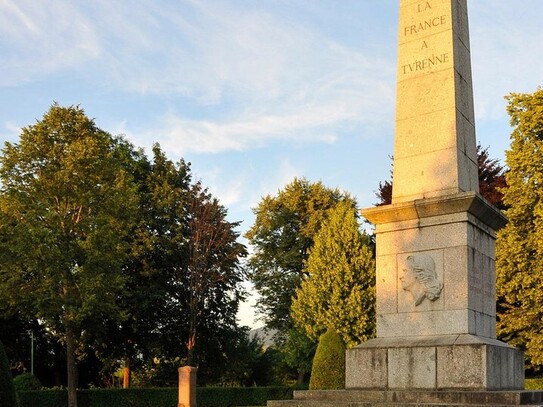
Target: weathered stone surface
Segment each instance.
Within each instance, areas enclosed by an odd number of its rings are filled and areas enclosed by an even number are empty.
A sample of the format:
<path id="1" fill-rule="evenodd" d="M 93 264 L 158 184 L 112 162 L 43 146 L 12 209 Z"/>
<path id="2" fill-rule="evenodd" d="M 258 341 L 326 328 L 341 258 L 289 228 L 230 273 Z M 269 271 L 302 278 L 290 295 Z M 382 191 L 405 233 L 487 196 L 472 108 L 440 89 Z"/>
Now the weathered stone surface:
<path id="1" fill-rule="evenodd" d="M 434 197 L 465 191 L 478 191 L 478 186 L 471 71 L 466 1 L 416 1 L 402 0 L 400 6 L 398 71 L 394 175 L 393 203 L 408 202 L 416 199 Z"/>
<path id="2" fill-rule="evenodd" d="M 353 407 L 368 407 L 372 406 L 387 407 L 415 407 L 423 405 L 427 407 L 442 407 L 447 405 L 456 406 L 483 407 L 498 406 L 502 407 L 511 406 L 535 406 L 543 404 L 543 391 L 456 391 L 410 391 L 396 390 L 392 391 L 366 390 L 346 390 L 342 391 L 332 390 L 322 391 L 294 391 L 294 400 L 284 401 L 268 401 L 268 407 L 304 406 Z"/>
<path id="3" fill-rule="evenodd" d="M 459 389 L 482 390 L 510 390 L 523 388 L 524 372 L 522 352 L 495 339 L 481 337 L 473 335 L 441 335 L 400 338 L 378 338 L 347 351 L 348 366 L 345 385 L 349 389 L 419 389 L 436 390 Z M 377 375 L 380 379 L 379 384 L 371 380 Z M 377 359 L 372 355 L 380 355 L 377 363 Z M 387 379 L 383 386 L 383 378 Z"/>
<path id="4" fill-rule="evenodd" d="M 430 335 L 471 334 L 495 338 L 495 294 L 494 245 L 495 235 L 494 228 L 504 224 L 503 215 L 489 204 L 474 191 L 441 197 L 368 209 L 362 213 L 376 224 L 377 256 L 377 337 Z M 406 276 L 410 274 L 407 260 L 417 256 L 427 256 L 433 259 L 436 284 L 442 288 L 438 296 L 431 299 L 423 298 L 421 284 L 406 284 Z"/>
<path id="5" fill-rule="evenodd" d="M 386 388 L 388 381 L 388 350 L 385 348 L 374 348 L 364 352 L 346 352 L 346 388 L 366 388 L 370 387 L 377 388 Z"/>

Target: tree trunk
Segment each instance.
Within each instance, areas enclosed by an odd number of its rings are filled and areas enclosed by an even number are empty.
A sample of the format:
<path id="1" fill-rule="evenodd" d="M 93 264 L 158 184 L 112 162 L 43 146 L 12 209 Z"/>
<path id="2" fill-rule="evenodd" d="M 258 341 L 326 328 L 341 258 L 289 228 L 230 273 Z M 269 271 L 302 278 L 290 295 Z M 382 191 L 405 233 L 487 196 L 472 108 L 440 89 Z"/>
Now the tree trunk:
<path id="1" fill-rule="evenodd" d="M 305 369 L 299 368 L 298 370 L 297 385 L 299 386 L 303 385 L 305 376 Z"/>
<path id="2" fill-rule="evenodd" d="M 130 359 L 128 356 L 125 360 L 125 366 L 123 370 L 123 388 L 126 389 L 130 387 L 131 373 Z"/>
<path id="3" fill-rule="evenodd" d="M 187 356 L 187 360 L 186 362 L 187 366 L 192 366 L 193 362 L 194 354 L 194 349 L 196 338 L 196 334 L 191 328 L 191 331 L 189 335 L 189 339 L 187 343 L 187 351 L 188 349 Z"/>
<path id="4" fill-rule="evenodd" d="M 64 364 L 62 358 L 62 348 L 60 344 L 56 341 L 55 340 L 54 351 L 54 355 L 55 377 L 55 386 L 60 388 L 63 384 L 63 368 Z"/>
<path id="5" fill-rule="evenodd" d="M 67 365 L 67 375 L 68 397 L 68 407 L 77 407 L 77 388 L 78 384 L 77 365 L 75 347 L 75 335 L 71 327 L 67 326 L 66 329 L 66 343 Z"/>

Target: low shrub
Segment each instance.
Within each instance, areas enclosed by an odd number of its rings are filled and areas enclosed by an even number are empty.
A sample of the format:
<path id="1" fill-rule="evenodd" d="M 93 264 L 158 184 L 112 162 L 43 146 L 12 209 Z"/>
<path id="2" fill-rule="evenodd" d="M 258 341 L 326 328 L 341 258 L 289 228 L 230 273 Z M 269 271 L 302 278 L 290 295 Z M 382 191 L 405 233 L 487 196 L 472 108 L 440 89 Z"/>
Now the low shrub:
<path id="1" fill-rule="evenodd" d="M 178 400 L 178 388 L 159 388 L 145 389 L 135 388 L 133 389 L 102 389 L 82 390 L 78 391 L 78 407 L 176 407 Z M 265 405 L 267 400 L 292 399 L 293 389 L 288 387 L 250 387 L 246 388 L 206 387 L 198 387 L 197 392 L 197 401 L 198 407 L 221 407 Z M 42 390 L 40 391 L 28 391 L 20 393 L 20 407 L 64 407 L 67 403 L 67 390 Z"/>
<path id="2" fill-rule="evenodd" d="M 525 389 L 528 390 L 543 390 L 543 377 L 538 377 L 540 378 L 530 378 L 525 380 Z"/>
<path id="3" fill-rule="evenodd" d="M 36 376 L 30 373 L 24 373 L 14 377 L 13 381 L 15 389 L 18 393 L 23 391 L 38 390 L 42 389 L 42 384 Z"/>
<path id="4" fill-rule="evenodd" d="M 340 336 L 330 327 L 319 339 L 319 341 L 314 358 L 313 363 L 309 387 L 311 389 L 317 390 L 334 389 L 345 389 L 345 346 Z"/>

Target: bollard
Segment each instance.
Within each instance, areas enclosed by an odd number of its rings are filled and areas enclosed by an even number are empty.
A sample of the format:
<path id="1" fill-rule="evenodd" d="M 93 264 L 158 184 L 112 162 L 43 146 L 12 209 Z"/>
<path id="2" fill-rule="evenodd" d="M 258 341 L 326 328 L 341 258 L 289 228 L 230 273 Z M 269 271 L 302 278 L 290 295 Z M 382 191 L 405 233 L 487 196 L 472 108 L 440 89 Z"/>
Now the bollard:
<path id="1" fill-rule="evenodd" d="M 196 407 L 196 388 L 197 368 L 189 366 L 185 366 L 178 369 L 179 375 L 179 398 L 178 407 Z"/>

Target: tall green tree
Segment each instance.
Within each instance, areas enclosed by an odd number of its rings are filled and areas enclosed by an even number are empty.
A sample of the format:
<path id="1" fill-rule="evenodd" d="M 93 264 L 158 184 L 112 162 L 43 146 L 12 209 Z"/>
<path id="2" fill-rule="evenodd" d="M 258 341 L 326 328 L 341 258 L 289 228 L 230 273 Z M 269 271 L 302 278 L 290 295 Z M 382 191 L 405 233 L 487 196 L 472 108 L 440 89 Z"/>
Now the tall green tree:
<path id="1" fill-rule="evenodd" d="M 138 186 L 139 208 L 138 222 L 130 236 L 131 252 L 125 267 L 126 285 L 121 297 L 122 309 L 127 318 L 119 325 L 111 321 L 106 339 L 100 338 L 102 358 L 108 360 L 111 369 L 117 369 L 117 361 L 122 359 L 125 370 L 125 386 L 129 383 L 130 370 L 153 364 L 154 359 L 171 362 L 171 383 L 161 378 L 151 378 L 150 384 L 175 384 L 175 362 L 199 365 L 199 382 L 220 380 L 220 370 L 233 353 L 240 334 L 235 321 L 239 303 L 244 294 L 241 283 L 246 277 L 241 263 L 247 251 L 237 240 L 239 223 L 227 221 L 227 210 L 198 182 L 192 182 L 189 164 L 182 160 L 176 163 L 169 160 L 158 144 L 154 146 L 150 161 L 131 145 L 121 142 L 117 146 L 117 154 L 133 174 Z"/>
<path id="2" fill-rule="evenodd" d="M 296 179 L 279 191 L 277 196 L 265 196 L 253 211 L 256 216 L 255 222 L 245 235 L 255 251 L 248 261 L 249 276 L 260 296 L 257 302 L 257 309 L 263 317 L 268 328 L 276 329 L 284 336 L 292 326 L 290 315 L 291 299 L 304 274 L 303 265 L 313 244 L 314 238 L 324 219 L 327 210 L 342 201 L 354 202 L 350 196 L 336 189 L 329 189 L 320 182 L 312 183 L 303 178 Z"/>
<path id="3" fill-rule="evenodd" d="M 156 357 L 165 357 L 164 348 L 174 349 L 179 357 L 183 354 L 181 346 L 175 339 L 186 336 L 186 324 L 182 311 L 186 304 L 174 301 L 187 287 L 177 284 L 176 280 L 185 268 L 187 257 L 187 237 L 188 209 L 190 198 L 189 190 L 191 183 L 190 166 L 182 160 L 176 164 L 168 159 L 158 144 L 153 145 L 151 160 L 128 142 L 116 139 L 115 153 L 123 164 L 124 168 L 132 174 L 138 189 L 138 220 L 128 239 L 130 254 L 124 265 L 125 288 L 121 294 L 119 302 L 126 318 L 120 324 L 110 320 L 104 337 L 95 338 L 101 358 L 110 370 L 118 370 L 118 361 L 122 360 L 125 373 L 123 385 L 129 387 L 131 370 Z"/>
<path id="4" fill-rule="evenodd" d="M 341 336 L 347 347 L 352 347 L 373 337 L 375 328 L 375 260 L 371 249 L 369 236 L 360 232 L 355 208 L 349 202 L 344 202 L 329 210 L 329 215 L 315 238 L 315 243 L 310 252 L 305 268 L 307 275 L 296 291 L 292 305 L 292 317 L 297 325 L 305 331 L 314 341 L 330 327 Z"/>
<path id="5" fill-rule="evenodd" d="M 497 249 L 497 261 L 498 333 L 502 339 L 524 350 L 529 366 L 539 369 L 543 364 L 543 267 L 543 89 L 538 89 L 534 94 L 512 94 L 508 96 L 508 111 L 513 129 L 510 148 L 506 153 L 506 160 L 509 170 L 506 174 L 508 188 L 504 190 L 504 202 L 509 208 L 506 212 L 509 221 L 506 227 L 498 232 Z"/>
<path id="6" fill-rule="evenodd" d="M 245 272 L 240 260 L 246 256 L 246 247 L 237 241 L 239 235 L 235 230 L 240 222 L 228 222 L 227 211 L 199 182 L 192 186 L 188 210 L 188 233 L 187 237 L 188 251 L 186 273 L 188 293 L 187 303 L 189 326 L 187 344 L 187 364 L 190 365 L 197 361 L 197 340 L 214 336 L 213 333 L 222 329 L 232 330 L 236 329 L 236 318 L 239 302 L 243 297 L 243 290 L 240 285 L 245 279 Z"/>
<path id="7" fill-rule="evenodd" d="M 39 122 L 23 129 L 18 143 L 6 143 L 0 158 L 0 301 L 6 307 L 16 308 L 38 318 L 66 345 L 67 361 L 69 407 L 77 406 L 77 353 L 80 338 L 84 332 L 100 325 L 104 318 L 121 317 L 116 298 L 124 283 L 121 271 L 128 251 L 125 236 L 132 226 L 136 205 L 136 192 L 132 179 L 113 154 L 112 137 L 101 129 L 78 107 L 62 107 L 55 103 Z"/>

